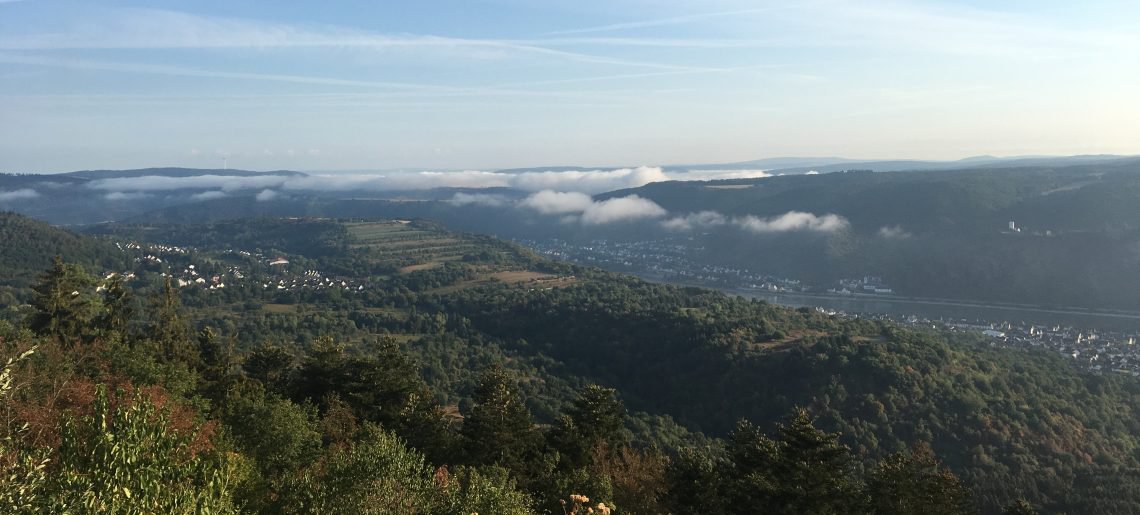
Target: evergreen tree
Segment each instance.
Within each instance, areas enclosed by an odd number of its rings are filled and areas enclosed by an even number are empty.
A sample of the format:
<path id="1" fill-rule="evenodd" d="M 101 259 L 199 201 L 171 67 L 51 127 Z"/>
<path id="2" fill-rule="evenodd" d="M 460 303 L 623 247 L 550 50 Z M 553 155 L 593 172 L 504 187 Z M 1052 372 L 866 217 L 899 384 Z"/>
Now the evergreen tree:
<path id="1" fill-rule="evenodd" d="M 35 333 L 56 338 L 67 346 L 90 335 L 90 324 L 96 313 L 96 305 L 92 297 L 94 281 L 80 266 L 65 263 L 60 256 L 56 256 L 51 267 L 32 288 L 34 293 L 31 303 L 33 311 L 28 320 L 28 326 Z"/>
<path id="2" fill-rule="evenodd" d="M 556 448 L 571 467 L 585 466 L 596 447 L 604 446 L 611 451 L 615 451 L 627 444 L 628 440 L 624 426 L 626 414 L 624 406 L 618 398 L 616 390 L 595 385 L 589 385 L 582 390 L 564 415 L 559 418 L 557 426 L 550 434 L 551 444 Z"/>
<path id="3" fill-rule="evenodd" d="M 838 435 L 825 433 L 814 427 L 811 419 L 804 409 L 796 409 L 787 423 L 779 425 L 776 440 L 769 438 L 747 421 L 741 421 L 731 436 L 729 452 L 733 467 L 727 486 L 732 508 L 747 513 L 759 512 L 821 514 L 860 513 L 866 505 L 861 486 L 855 475 L 849 450 L 838 442 Z"/>
<path id="4" fill-rule="evenodd" d="M 778 459 L 773 463 L 772 472 L 780 486 L 773 499 L 776 510 L 788 513 L 846 513 L 857 512 L 863 503 L 859 485 L 854 475 L 852 459 L 849 449 L 838 442 L 838 434 L 828 434 L 816 428 L 806 410 L 797 408 L 788 423 L 779 425 Z"/>
<path id="5" fill-rule="evenodd" d="M 921 513 L 933 515 L 953 515 L 971 513 L 976 511 L 971 504 L 969 492 L 954 474 L 941 466 L 930 447 L 926 445 L 919 445 L 913 451 L 893 454 L 880 461 L 871 473 L 867 486 L 867 492 L 874 512 L 881 514 L 898 514 Z"/>
<path id="6" fill-rule="evenodd" d="M 731 513 L 728 507 L 729 495 L 725 490 L 729 481 L 726 475 L 732 473 L 732 465 L 721 449 L 685 447 L 681 449 L 667 471 L 668 490 L 665 496 L 664 504 L 672 508 L 675 513 Z"/>
<path id="7" fill-rule="evenodd" d="M 1019 499 L 1005 506 L 1002 511 L 1002 515 L 1037 515 L 1038 512 L 1034 509 L 1030 503 L 1024 499 Z"/>
<path id="8" fill-rule="evenodd" d="M 401 411 L 414 393 L 418 393 L 422 382 L 412 362 L 395 345 L 384 343 L 366 348 L 367 356 L 349 356 L 342 345 L 337 344 L 330 338 L 319 338 L 300 365 L 293 383 L 294 398 L 300 401 L 308 400 L 318 404 L 329 395 L 334 394 L 351 406 L 362 419 L 375 422 L 393 428 L 399 420 Z M 322 412 L 327 407 L 321 406 Z"/>
<path id="9" fill-rule="evenodd" d="M 129 327 L 135 316 L 134 296 L 130 290 L 126 288 L 123 278 L 116 273 L 107 283 L 103 293 L 103 313 L 98 317 L 97 326 L 104 335 L 118 335 L 125 338 L 129 336 Z"/>
<path id="10" fill-rule="evenodd" d="M 232 340 L 223 340 L 211 327 L 205 327 L 197 335 L 197 349 L 199 357 L 199 369 L 200 389 L 209 399 L 220 399 L 227 388 L 237 379 L 232 373 L 234 362 Z"/>
<path id="11" fill-rule="evenodd" d="M 182 363 L 195 368 L 198 364 L 198 352 L 192 340 L 189 326 L 182 317 L 181 310 L 182 306 L 178 291 L 173 287 L 171 278 L 166 277 L 161 295 L 156 298 L 152 310 L 151 321 L 147 335 L 157 346 L 160 354 L 160 358 L 169 363 Z"/>
<path id="12" fill-rule="evenodd" d="M 281 347 L 266 343 L 256 348 L 247 354 L 242 362 L 241 367 L 247 377 L 259 381 L 267 391 L 281 395 L 287 394 L 288 384 L 294 371 L 295 361 L 294 356 Z"/>
<path id="13" fill-rule="evenodd" d="M 477 464 L 490 464 L 499 465 L 516 472 L 522 471 L 526 460 L 537 449 L 538 435 L 533 426 L 531 415 L 510 378 L 502 368 L 494 367 L 484 372 L 474 393 L 474 406 L 466 416 L 461 430 L 464 440 L 465 451 L 470 461 Z"/>

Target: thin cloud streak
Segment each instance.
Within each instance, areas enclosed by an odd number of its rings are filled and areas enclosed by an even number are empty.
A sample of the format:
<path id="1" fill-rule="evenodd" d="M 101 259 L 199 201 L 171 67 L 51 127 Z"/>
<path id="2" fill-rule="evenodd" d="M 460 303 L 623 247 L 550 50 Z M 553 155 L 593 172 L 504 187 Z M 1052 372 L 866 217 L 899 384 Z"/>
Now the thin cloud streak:
<path id="1" fill-rule="evenodd" d="M 19 64 L 79 69 L 180 76 L 285 82 L 322 85 L 404 89 L 425 89 L 446 92 L 470 92 L 473 88 L 460 88 L 422 84 L 325 78 L 321 77 L 274 74 L 264 74 L 240 72 L 224 72 L 178 66 L 113 62 L 45 57 L 6 53 L 0 53 L 0 63 Z"/>
<path id="2" fill-rule="evenodd" d="M 374 88 L 391 90 L 388 95 L 394 97 L 523 96 L 549 98 L 575 98 L 616 102 L 627 102 L 639 100 L 633 97 L 612 96 L 614 92 L 605 91 L 589 94 L 579 92 L 531 91 L 501 87 L 459 87 L 397 82 L 342 79 L 308 76 L 216 71 L 178 66 L 128 63 L 48 57 L 35 56 L 0 52 L 0 63 L 17 64 L 82 70 L 96 70 L 170 76 L 213 78 L 321 85 L 357 88 Z M 327 97 L 333 94 L 316 94 L 309 97 Z M 252 96 L 252 100 L 257 101 L 260 96 Z M 406 103 L 393 107 L 405 107 Z"/>
<path id="3" fill-rule="evenodd" d="M 749 14 L 756 14 L 776 10 L 782 7 L 759 8 L 701 13 L 670 17 L 620 23 L 575 29 L 547 32 L 546 35 L 566 35 L 617 31 L 661 26 L 685 24 L 708 19 Z"/>
<path id="4" fill-rule="evenodd" d="M 219 48 L 292 48 L 311 47 L 384 49 L 460 49 L 509 51 L 557 58 L 586 63 L 668 70 L 702 70 L 702 67 L 638 61 L 548 48 L 534 44 L 494 39 L 475 39 L 428 35 L 387 35 L 336 27 L 315 30 L 291 25 L 202 16 L 173 11 L 149 9 L 130 9 L 124 15 L 103 26 L 88 23 L 82 31 L 0 37 L 0 49 L 11 50 L 138 49 Z M 473 57 L 488 58 L 485 53 Z"/>

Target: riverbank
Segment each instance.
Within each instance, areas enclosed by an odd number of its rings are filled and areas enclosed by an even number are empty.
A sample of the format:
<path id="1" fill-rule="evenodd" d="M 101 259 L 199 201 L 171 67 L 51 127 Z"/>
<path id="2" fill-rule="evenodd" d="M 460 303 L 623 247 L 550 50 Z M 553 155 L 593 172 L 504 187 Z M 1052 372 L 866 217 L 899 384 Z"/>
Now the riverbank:
<path id="1" fill-rule="evenodd" d="M 1094 310 L 1076 307 L 1048 307 L 1020 304 L 993 303 L 956 299 L 920 298 L 868 294 L 844 295 L 822 293 L 776 292 L 720 287 L 675 281 L 649 275 L 635 274 L 646 280 L 662 283 L 715 289 L 729 294 L 758 299 L 792 307 L 817 307 L 850 313 L 869 313 L 899 316 L 917 316 L 934 320 L 964 320 L 972 322 L 984 321 L 990 323 L 1019 322 L 1050 326 L 1057 325 L 1094 329 L 1126 331 L 1140 331 L 1140 312 L 1117 310 Z"/>

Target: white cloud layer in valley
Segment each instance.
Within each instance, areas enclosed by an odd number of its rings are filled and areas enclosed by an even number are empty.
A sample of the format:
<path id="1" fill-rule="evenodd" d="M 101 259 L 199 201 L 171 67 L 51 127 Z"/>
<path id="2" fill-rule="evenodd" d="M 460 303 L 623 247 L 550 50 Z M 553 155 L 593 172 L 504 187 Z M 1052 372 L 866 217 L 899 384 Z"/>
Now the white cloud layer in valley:
<path id="1" fill-rule="evenodd" d="M 668 230 L 681 232 L 707 229 L 727 225 L 732 225 L 747 231 L 759 234 L 804 231 L 828 233 L 847 228 L 850 224 L 846 218 L 833 214 L 818 215 L 806 212 L 790 211 L 778 216 L 763 218 L 751 215 L 730 218 L 716 211 L 703 211 L 670 218 L 662 222 L 662 226 Z"/>
<path id="2" fill-rule="evenodd" d="M 30 199 L 39 197 L 39 193 L 36 190 L 28 188 L 21 189 L 13 190 L 10 191 L 0 190 L 0 202 Z"/>
<path id="3" fill-rule="evenodd" d="M 848 221 L 841 216 L 793 211 L 769 218 L 746 216 L 730 217 L 715 211 L 671 215 L 666 209 L 652 200 L 634 194 L 597 201 L 591 195 L 666 181 L 698 181 L 765 178 L 770 175 L 762 170 L 665 170 L 659 167 L 636 167 L 592 170 L 460 171 L 426 171 L 361 174 L 260 175 L 240 176 L 209 174 L 186 177 L 151 176 L 92 180 L 86 187 L 103 192 L 107 200 L 133 200 L 164 192 L 188 190 L 192 201 L 216 199 L 248 191 L 259 202 L 273 201 L 290 192 L 397 192 L 443 188 L 465 188 L 469 189 L 510 188 L 530 193 L 521 199 L 502 193 L 458 192 L 446 201 L 451 205 L 523 210 L 541 215 L 558 216 L 563 223 L 598 225 L 639 220 L 661 220 L 660 225 L 669 231 L 682 232 L 729 225 L 757 234 L 802 231 L 827 233 L 848 227 Z"/>
<path id="4" fill-rule="evenodd" d="M 546 190 L 577 192 L 591 194 L 643 186 L 651 183 L 674 180 L 703 180 L 761 178 L 769 175 L 761 170 L 719 170 L 665 171 L 659 167 L 642 167 L 599 170 L 502 172 L 472 170 L 444 172 L 429 171 L 364 174 L 336 174 L 229 176 L 208 174 L 188 177 L 147 176 L 93 180 L 88 187 L 103 191 L 116 192 L 170 191 L 184 189 L 203 189 L 229 192 L 272 188 L 295 191 L 348 192 L 355 191 L 371 192 L 420 190 L 445 187 L 458 188 L 483 188 L 506 187 L 534 192 Z"/>

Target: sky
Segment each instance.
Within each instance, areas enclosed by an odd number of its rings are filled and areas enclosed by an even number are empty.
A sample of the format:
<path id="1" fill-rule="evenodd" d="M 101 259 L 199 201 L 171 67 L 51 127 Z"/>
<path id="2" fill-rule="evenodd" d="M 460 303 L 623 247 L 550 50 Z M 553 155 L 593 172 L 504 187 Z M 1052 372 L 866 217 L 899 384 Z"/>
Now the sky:
<path id="1" fill-rule="evenodd" d="M 323 170 L 453 169 L 466 170 L 572 165 L 605 167 L 730 162 L 781 156 L 954 159 L 977 155 L 1140 154 L 1140 3 L 1132 1 L 1002 1 L 853 0 L 780 2 L 717 0 L 570 0 L 289 2 L 271 1 L 101 1 L 0 0 L 0 172 L 40 172 L 168 166 L 216 168 Z"/>

